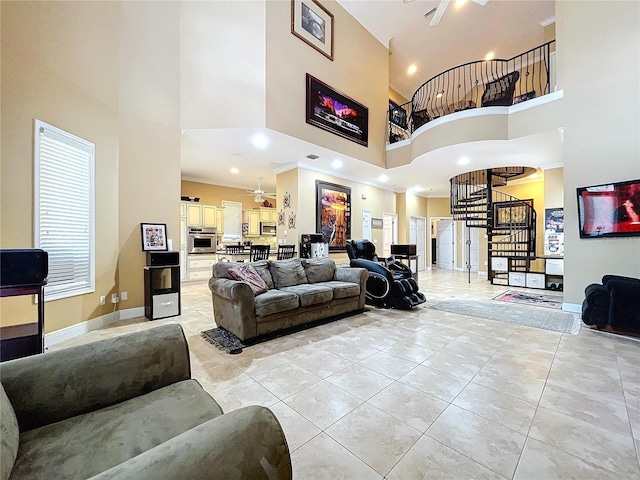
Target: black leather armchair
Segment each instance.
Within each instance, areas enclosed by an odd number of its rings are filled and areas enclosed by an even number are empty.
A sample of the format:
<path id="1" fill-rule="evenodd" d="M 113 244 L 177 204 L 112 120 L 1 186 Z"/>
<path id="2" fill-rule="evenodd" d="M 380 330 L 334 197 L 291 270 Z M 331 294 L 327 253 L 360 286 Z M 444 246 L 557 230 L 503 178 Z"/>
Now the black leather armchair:
<path id="1" fill-rule="evenodd" d="M 592 284 L 585 288 L 585 299 L 582 305 L 582 319 L 585 324 L 595 326 L 599 329 L 607 326 L 622 330 L 640 330 L 640 279 L 614 275 L 605 275 L 602 279 L 602 284 Z"/>
<path id="2" fill-rule="evenodd" d="M 410 309 L 414 306 L 425 302 L 425 297 L 419 290 L 418 284 L 412 277 L 410 268 L 392 257 L 382 260 L 377 257 L 374 244 L 367 240 L 348 240 L 346 245 L 351 267 L 360 267 L 369 270 L 369 275 L 366 286 L 366 303 L 372 305 L 384 308 Z"/>

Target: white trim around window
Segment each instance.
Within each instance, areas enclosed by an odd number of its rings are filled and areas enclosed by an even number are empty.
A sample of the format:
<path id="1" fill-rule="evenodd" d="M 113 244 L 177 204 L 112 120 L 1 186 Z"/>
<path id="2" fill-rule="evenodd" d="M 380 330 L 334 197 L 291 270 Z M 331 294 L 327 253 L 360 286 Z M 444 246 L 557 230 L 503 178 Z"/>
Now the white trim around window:
<path id="1" fill-rule="evenodd" d="M 95 288 L 95 205 L 94 178 L 95 144 L 35 119 L 34 128 L 34 246 L 48 252 L 49 260 L 48 284 L 45 288 L 45 301 L 54 300 L 94 292 Z"/>

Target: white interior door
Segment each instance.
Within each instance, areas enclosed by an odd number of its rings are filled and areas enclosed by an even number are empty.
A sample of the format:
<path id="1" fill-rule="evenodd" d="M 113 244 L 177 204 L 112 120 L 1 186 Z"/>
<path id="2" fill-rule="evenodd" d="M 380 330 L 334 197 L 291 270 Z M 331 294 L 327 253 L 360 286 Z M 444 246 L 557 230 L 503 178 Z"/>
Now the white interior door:
<path id="1" fill-rule="evenodd" d="M 438 221 L 437 226 L 437 250 L 438 268 L 453 270 L 454 263 L 453 226 L 453 220 L 449 219 L 443 219 Z"/>
<path id="2" fill-rule="evenodd" d="M 371 224 L 371 220 L 372 216 L 371 211 L 365 210 L 363 210 L 363 222 L 362 237 L 363 239 L 372 240 Z"/>
<path id="3" fill-rule="evenodd" d="M 463 249 L 464 269 L 467 270 L 467 265 L 471 264 L 471 272 L 478 272 L 479 268 L 479 228 L 470 228 L 465 226 L 463 227 L 464 237 Z M 470 239 L 470 246 L 466 244 Z"/>
<path id="4" fill-rule="evenodd" d="M 392 244 L 397 243 L 397 216 L 395 215 L 383 214 L 383 255 L 385 259 L 391 256 L 390 247 Z"/>
<path id="5" fill-rule="evenodd" d="M 416 244 L 416 252 L 418 256 L 418 271 L 422 271 L 426 270 L 426 218 L 422 217 L 418 217 L 410 216 L 410 244 Z"/>

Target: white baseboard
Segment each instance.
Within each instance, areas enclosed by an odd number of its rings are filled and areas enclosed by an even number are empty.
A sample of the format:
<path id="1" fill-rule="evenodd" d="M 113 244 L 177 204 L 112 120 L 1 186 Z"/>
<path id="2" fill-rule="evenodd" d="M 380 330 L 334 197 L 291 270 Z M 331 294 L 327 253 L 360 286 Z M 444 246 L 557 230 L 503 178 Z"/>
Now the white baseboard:
<path id="1" fill-rule="evenodd" d="M 74 338 L 94 330 L 97 330 L 117 321 L 129 319 L 141 316 L 144 316 L 144 307 L 138 307 L 114 312 L 98 317 L 46 334 L 45 335 L 45 349 L 57 344 Z"/>
<path id="2" fill-rule="evenodd" d="M 573 313 L 582 313 L 582 308 L 580 304 L 576 304 L 564 303 L 562 305 L 562 310 L 565 311 Z"/>

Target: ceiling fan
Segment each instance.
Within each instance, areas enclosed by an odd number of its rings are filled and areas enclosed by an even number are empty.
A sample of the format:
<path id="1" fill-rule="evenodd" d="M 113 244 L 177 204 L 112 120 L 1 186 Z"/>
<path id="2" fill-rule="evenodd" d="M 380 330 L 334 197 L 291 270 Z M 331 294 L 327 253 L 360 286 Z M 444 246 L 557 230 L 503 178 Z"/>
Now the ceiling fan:
<path id="1" fill-rule="evenodd" d="M 434 15 L 429 25 L 430 27 L 434 27 L 438 25 L 446 10 L 451 0 L 441 0 L 437 8 L 431 10 L 424 15 L 428 18 L 431 14 L 435 14 Z M 478 4 L 484 6 L 491 0 L 472 0 L 473 2 Z M 462 4 L 466 2 L 466 0 L 456 0 L 456 3 Z"/>
<path id="2" fill-rule="evenodd" d="M 275 198 L 276 193 L 268 193 L 261 189 L 261 183 L 260 185 L 261 179 L 264 177 L 259 177 L 258 182 L 258 188 L 255 190 L 248 190 L 246 191 L 250 194 L 254 196 L 254 201 L 258 203 L 260 203 L 264 202 L 265 198 L 266 197 Z"/>

